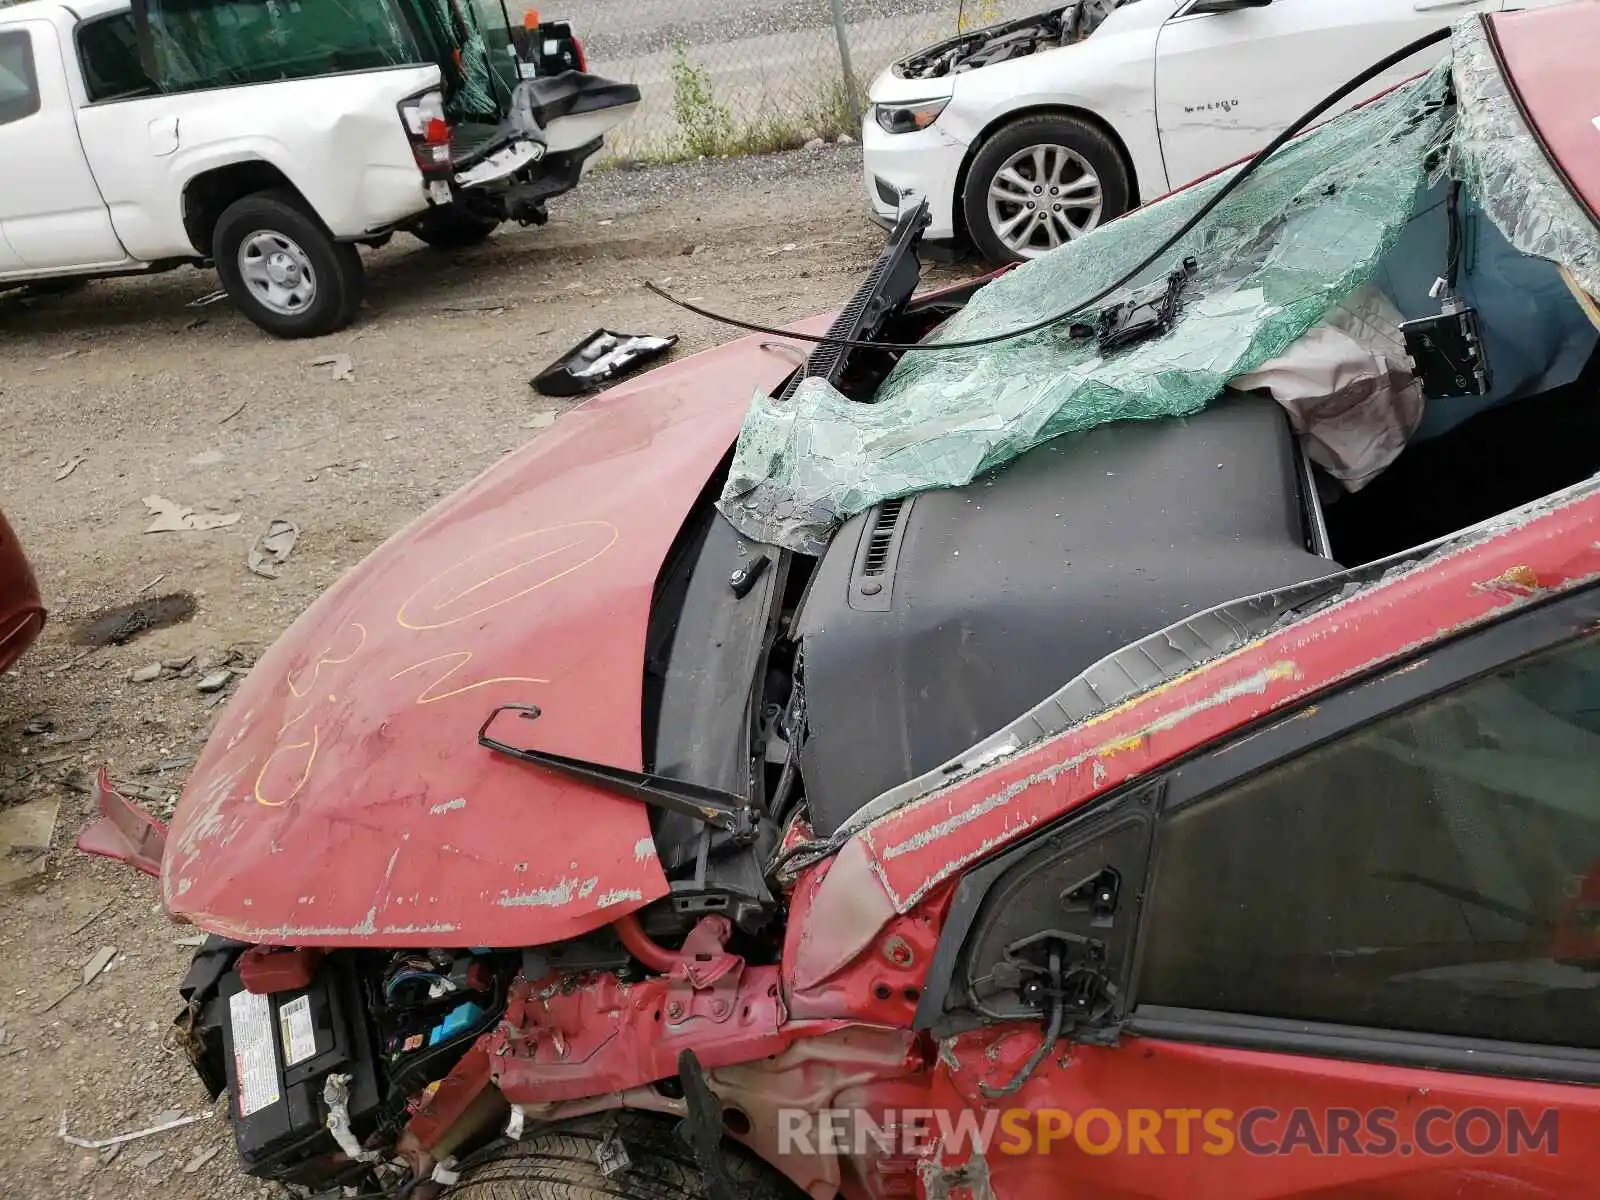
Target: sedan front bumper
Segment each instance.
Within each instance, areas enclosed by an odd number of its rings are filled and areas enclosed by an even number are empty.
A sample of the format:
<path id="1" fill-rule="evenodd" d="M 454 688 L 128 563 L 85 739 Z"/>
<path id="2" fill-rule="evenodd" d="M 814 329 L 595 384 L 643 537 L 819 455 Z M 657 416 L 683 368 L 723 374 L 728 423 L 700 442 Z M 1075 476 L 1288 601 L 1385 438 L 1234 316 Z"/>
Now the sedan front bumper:
<path id="1" fill-rule="evenodd" d="M 898 212 L 897 196 L 904 194 L 928 200 L 931 220 L 923 240 L 934 242 L 954 240 L 964 229 L 958 215 L 957 181 L 967 152 L 967 144 L 947 135 L 936 122 L 928 128 L 909 133 L 889 134 L 881 128 L 869 110 L 863 122 L 862 135 L 865 192 L 875 221 L 892 223 Z"/>

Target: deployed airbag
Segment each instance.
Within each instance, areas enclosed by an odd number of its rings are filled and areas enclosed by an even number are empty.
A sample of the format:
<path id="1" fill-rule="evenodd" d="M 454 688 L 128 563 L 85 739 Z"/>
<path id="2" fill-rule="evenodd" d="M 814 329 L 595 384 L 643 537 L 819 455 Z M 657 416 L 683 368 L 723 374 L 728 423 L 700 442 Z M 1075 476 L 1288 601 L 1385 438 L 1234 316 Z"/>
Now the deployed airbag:
<path id="1" fill-rule="evenodd" d="M 1354 493 L 1395 460 L 1423 418 L 1423 394 L 1407 356 L 1400 329 L 1401 314 L 1378 290 L 1364 286 L 1330 314 L 1328 320 L 1296 341 L 1284 354 L 1231 382 L 1236 390 L 1265 389 L 1286 410 L 1311 459 Z"/>

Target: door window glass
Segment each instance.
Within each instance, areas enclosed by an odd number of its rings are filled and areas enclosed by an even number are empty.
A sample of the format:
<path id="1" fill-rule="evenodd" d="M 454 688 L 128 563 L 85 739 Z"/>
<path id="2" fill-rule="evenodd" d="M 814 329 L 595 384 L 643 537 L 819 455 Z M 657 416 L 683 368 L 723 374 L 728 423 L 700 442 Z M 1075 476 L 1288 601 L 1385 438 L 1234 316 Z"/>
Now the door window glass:
<path id="1" fill-rule="evenodd" d="M 141 60 L 132 13 L 125 12 L 86 23 L 77 32 L 78 49 L 88 98 L 91 102 L 118 99 L 151 94 L 155 88 Z"/>
<path id="2" fill-rule="evenodd" d="M 0 32 L 0 124 L 18 121 L 39 111 L 40 100 L 30 35 L 24 31 Z"/>
<path id="3" fill-rule="evenodd" d="M 1140 1003 L 1519 1042 L 1600 1047 L 1600 637 L 1591 637 L 1463 685 L 1453 692 L 1359 730 L 1168 816 L 1160 830 L 1137 999 Z"/>

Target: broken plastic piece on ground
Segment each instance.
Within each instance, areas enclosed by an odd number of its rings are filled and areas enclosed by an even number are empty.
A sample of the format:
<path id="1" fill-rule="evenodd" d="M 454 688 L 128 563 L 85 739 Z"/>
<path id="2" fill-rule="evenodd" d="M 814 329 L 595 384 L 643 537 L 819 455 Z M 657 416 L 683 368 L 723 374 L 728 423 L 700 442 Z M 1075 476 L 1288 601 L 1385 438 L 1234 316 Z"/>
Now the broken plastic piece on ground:
<path id="1" fill-rule="evenodd" d="M 59 799 L 47 798 L 32 801 L 0 810 L 0 887 L 26 880 L 42 873 L 47 863 L 59 806 Z"/>
<path id="2" fill-rule="evenodd" d="M 98 1150 L 144 1138 L 211 1118 L 212 1114 L 208 1112 L 187 1116 L 180 1116 L 159 1122 L 151 1127 L 99 1140 L 91 1140 L 69 1135 L 66 1114 L 62 1114 L 59 1132 L 61 1139 L 71 1145 L 85 1149 Z"/>
<path id="3" fill-rule="evenodd" d="M 86 986 L 101 974 L 117 956 L 117 948 L 110 946 L 100 948 L 82 968 L 82 984 Z"/>
<path id="4" fill-rule="evenodd" d="M 102 610 L 89 616 L 73 631 L 73 640 L 81 646 L 122 646 L 142 634 L 186 621 L 196 613 L 195 598 L 187 592 L 169 592 L 165 594 Z M 138 591 L 142 592 L 161 582 L 165 575 L 158 575 Z"/>
<path id="5" fill-rule="evenodd" d="M 178 592 L 154 597 L 100 611 L 92 615 L 75 629 L 74 639 L 77 643 L 91 646 L 122 645 L 147 631 L 167 627 L 191 619 L 197 608 L 195 598 L 188 593 Z M 158 576 L 140 592 L 160 581 L 165 576 Z"/>
<path id="6" fill-rule="evenodd" d="M 165 849 L 167 827 L 112 788 L 106 768 L 102 766 L 97 779 L 98 805 L 101 816 L 83 830 L 76 842 L 78 850 L 126 863 L 149 875 L 159 877 L 161 860 Z"/>
<path id="7" fill-rule="evenodd" d="M 310 365 L 314 367 L 326 366 L 331 368 L 331 378 L 336 381 L 353 381 L 354 377 L 353 361 L 348 354 L 339 354 L 319 358 L 312 361 Z"/>
<path id="8" fill-rule="evenodd" d="M 678 335 L 661 336 L 625 334 L 599 329 L 543 370 L 531 383 L 534 388 L 545 396 L 574 396 L 596 389 L 629 371 L 662 356 L 678 342 Z"/>
<path id="9" fill-rule="evenodd" d="M 142 498 L 143 502 L 150 511 L 152 519 L 145 529 L 145 533 L 191 530 L 209 530 L 233 525 L 243 517 L 241 513 L 200 512 L 161 496 L 153 495 Z"/>
<path id="10" fill-rule="evenodd" d="M 298 526 L 292 522 L 281 518 L 274 518 L 249 553 L 247 562 L 248 568 L 254 574 L 271 579 L 278 578 L 282 567 L 294 549 L 300 531 Z"/>

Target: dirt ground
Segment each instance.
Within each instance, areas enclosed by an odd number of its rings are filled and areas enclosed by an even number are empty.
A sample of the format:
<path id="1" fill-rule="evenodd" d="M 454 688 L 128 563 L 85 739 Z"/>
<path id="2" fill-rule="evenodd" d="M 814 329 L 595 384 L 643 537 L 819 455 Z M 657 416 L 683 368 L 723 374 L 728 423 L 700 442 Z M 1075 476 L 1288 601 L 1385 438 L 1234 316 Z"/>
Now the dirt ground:
<path id="1" fill-rule="evenodd" d="M 194 931 L 166 919 L 153 880 L 72 849 L 91 807 L 87 788 L 100 764 L 159 802 L 174 795 L 221 709 L 196 687 L 203 668 L 228 660 L 243 666 L 319 593 L 400 526 L 557 418 L 563 407 L 532 392 L 528 379 L 596 326 L 683 335 L 680 355 L 729 339 L 731 331 L 673 309 L 641 288 L 645 278 L 732 312 L 781 323 L 847 299 L 882 241 L 862 212 L 859 151 L 844 146 L 769 158 L 606 173 L 555 205 L 547 228 L 503 230 L 478 250 L 441 256 L 404 237 L 368 257 L 368 304 L 353 329 L 315 343 L 269 340 L 226 304 L 187 307 L 216 286 L 212 274 L 185 270 L 152 279 L 99 282 L 76 294 L 30 301 L 0 295 L 0 503 L 32 560 L 52 616 L 42 639 L 0 683 L 0 807 L 53 799 L 61 803 L 46 872 L 0 896 L 0 1195 L 12 1200 L 108 1197 L 174 1200 L 280 1194 L 236 1173 L 226 1112 L 213 1107 L 167 1035 Z M 73 630 L 99 609 L 176 590 L 197 598 L 193 620 L 87 653 Z M 237 524 L 210 530 L 146 534 L 145 496 L 242 515 Z M 303 532 L 278 580 L 246 570 L 249 547 L 275 517 L 294 521 Z M 148 1126 L 175 1111 L 212 1118 L 106 1152 L 74 1148 L 60 1138 L 63 1115 L 72 1135 L 95 1140 Z M 74 991 L 85 966 L 106 948 L 116 951 L 108 970 Z M 141 666 L 197 660 L 150 683 L 129 679 Z M 313 359 L 348 354 L 355 378 L 343 381 Z"/>

